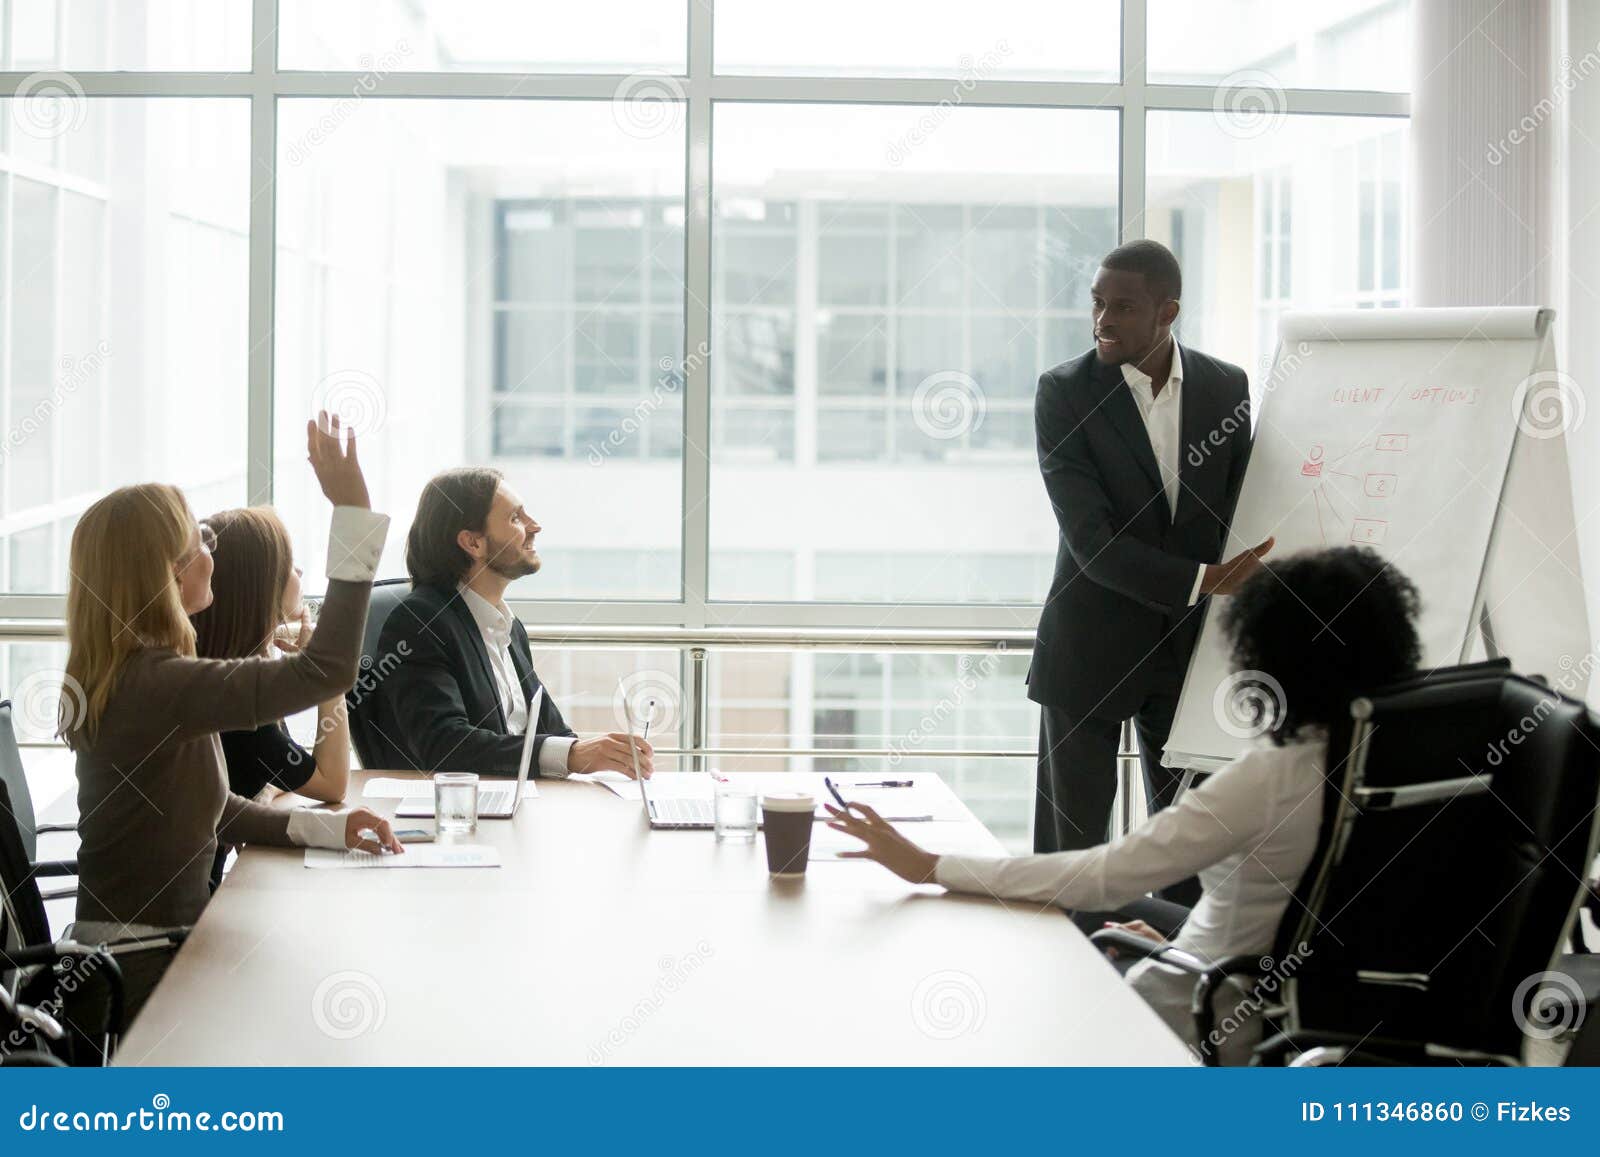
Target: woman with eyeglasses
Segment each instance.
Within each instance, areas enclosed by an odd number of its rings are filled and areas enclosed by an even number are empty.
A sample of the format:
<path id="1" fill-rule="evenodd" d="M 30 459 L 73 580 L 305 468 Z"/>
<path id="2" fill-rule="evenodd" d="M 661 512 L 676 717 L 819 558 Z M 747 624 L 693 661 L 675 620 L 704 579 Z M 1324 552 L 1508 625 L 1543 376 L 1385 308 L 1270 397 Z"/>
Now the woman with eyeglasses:
<path id="1" fill-rule="evenodd" d="M 255 803 L 229 792 L 218 732 L 252 729 L 341 695 L 355 681 L 371 583 L 386 536 L 388 518 L 372 512 L 353 437 L 343 438 L 339 420 L 324 413 L 307 424 L 308 455 L 323 493 L 334 505 L 329 548 L 328 591 L 319 624 L 303 650 L 282 660 L 260 656 L 231 659 L 198 658 L 190 617 L 212 602 L 214 532 L 197 524 L 181 491 L 166 484 L 143 484 L 114 491 L 85 510 L 72 538 L 67 614 L 68 654 L 58 731 L 75 754 L 80 816 L 79 888 L 73 938 L 89 944 L 134 939 L 195 922 L 210 896 L 210 872 L 219 837 L 231 842 L 402 851 L 387 821 L 363 808 L 342 812 L 279 809 Z M 170 959 L 164 951 L 119 958 L 126 979 L 128 1020 L 141 1007 Z"/>
<path id="2" fill-rule="evenodd" d="M 302 651 L 313 635 L 309 612 L 302 598 L 302 572 L 295 564 L 290 534 L 277 512 L 266 506 L 228 510 L 210 516 L 200 525 L 213 531 L 218 545 L 212 548 L 211 604 L 192 616 L 198 657 L 213 659 L 277 657 Z M 348 787 L 351 761 L 348 719 L 342 692 L 317 705 L 317 733 L 310 750 L 293 740 L 282 719 L 269 720 L 252 729 L 226 731 L 219 735 L 231 792 L 243 798 L 267 803 L 282 791 L 329 803 L 342 802 Z M 219 838 L 211 879 L 213 889 L 220 883 L 231 843 Z"/>

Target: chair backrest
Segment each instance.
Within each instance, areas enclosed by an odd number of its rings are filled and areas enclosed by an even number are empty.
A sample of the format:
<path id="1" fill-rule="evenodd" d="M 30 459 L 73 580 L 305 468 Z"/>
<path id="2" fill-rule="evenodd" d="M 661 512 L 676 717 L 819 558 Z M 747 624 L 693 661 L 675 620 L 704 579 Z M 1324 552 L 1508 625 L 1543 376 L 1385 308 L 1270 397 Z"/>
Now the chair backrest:
<path id="1" fill-rule="evenodd" d="M 1385 1042 L 1452 1052 L 1519 1058 L 1528 1010 L 1513 1005 L 1531 987 L 1524 981 L 1552 967 L 1578 902 L 1597 841 L 1596 806 L 1600 799 L 1600 724 L 1583 705 L 1495 663 L 1447 669 L 1390 686 L 1352 702 L 1350 720 L 1330 736 L 1322 839 L 1279 932 L 1279 965 L 1294 953 L 1294 970 L 1284 984 L 1289 1037 L 1301 1031 L 1367 1038 L 1366 1048 L 1381 1051 Z"/>
<path id="2" fill-rule="evenodd" d="M 51 938 L 47 913 L 37 884 L 32 874 L 32 857 L 25 852 L 17 825 L 4 821 L 0 826 L 0 975 L 9 971 L 3 951 L 22 946 L 49 943 Z M 9 814 L 14 806 L 7 784 L 0 781 L 0 811 Z"/>
<path id="3" fill-rule="evenodd" d="M 410 766 L 411 761 L 388 736 L 383 725 L 382 682 L 393 667 L 396 658 L 379 655 L 379 644 L 384 626 L 394 610 L 412 591 L 409 579 L 393 579 L 373 583 L 363 640 L 359 672 L 355 685 L 345 694 L 352 744 L 364 768 L 396 769 Z"/>
<path id="4" fill-rule="evenodd" d="M 26 858 L 31 861 L 37 858 L 37 821 L 20 751 L 14 730 L 11 700 L 0 701 L 0 780 L 9 792 L 9 804 L 5 815 L 14 820 L 19 832 Z"/>

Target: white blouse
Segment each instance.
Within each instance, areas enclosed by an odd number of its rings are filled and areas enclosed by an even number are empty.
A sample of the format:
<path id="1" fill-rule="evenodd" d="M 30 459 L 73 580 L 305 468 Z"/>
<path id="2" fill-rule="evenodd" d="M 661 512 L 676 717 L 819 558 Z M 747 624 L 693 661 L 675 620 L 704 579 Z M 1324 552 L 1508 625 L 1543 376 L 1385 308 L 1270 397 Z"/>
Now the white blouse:
<path id="1" fill-rule="evenodd" d="M 948 889 L 1093 911 L 1113 909 L 1197 873 L 1204 893 L 1171 944 L 1208 963 L 1234 954 L 1266 954 L 1272 949 L 1276 932 L 1314 850 L 1321 819 L 1326 742 L 1320 738 L 1274 748 L 1265 741 L 1181 795 L 1177 801 L 1122 838 L 1093 848 L 1003 859 L 941 856 L 934 878 Z M 1130 971 L 1128 979 L 1177 1032 L 1194 1044 L 1188 1001 L 1194 978 L 1146 961 Z"/>

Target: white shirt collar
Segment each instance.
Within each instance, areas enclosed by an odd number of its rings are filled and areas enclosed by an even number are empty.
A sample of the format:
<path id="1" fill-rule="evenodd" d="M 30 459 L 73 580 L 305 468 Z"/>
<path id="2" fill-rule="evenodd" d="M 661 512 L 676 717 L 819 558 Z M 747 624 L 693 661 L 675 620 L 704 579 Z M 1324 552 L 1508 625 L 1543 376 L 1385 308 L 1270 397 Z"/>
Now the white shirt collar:
<path id="1" fill-rule="evenodd" d="M 1132 388 L 1149 393 L 1153 388 L 1153 379 L 1130 361 L 1122 363 L 1121 368 L 1125 383 Z M 1175 394 L 1183 379 L 1181 348 L 1174 337 L 1172 341 L 1173 352 L 1171 368 L 1163 393 L 1170 390 Z"/>
<path id="2" fill-rule="evenodd" d="M 509 643 L 511 634 L 512 616 L 503 603 L 493 604 L 465 584 L 458 584 L 458 590 L 477 624 L 487 637 L 502 645 Z"/>

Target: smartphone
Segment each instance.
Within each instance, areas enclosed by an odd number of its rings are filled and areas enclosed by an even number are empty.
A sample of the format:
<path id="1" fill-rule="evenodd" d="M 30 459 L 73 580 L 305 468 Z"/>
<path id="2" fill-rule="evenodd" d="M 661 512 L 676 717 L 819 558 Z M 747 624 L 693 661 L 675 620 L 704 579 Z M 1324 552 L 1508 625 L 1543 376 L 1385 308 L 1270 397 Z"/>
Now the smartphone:
<path id="1" fill-rule="evenodd" d="M 831 793 L 841 809 L 847 812 L 849 811 L 849 806 L 847 802 L 840 793 L 829 777 L 824 777 L 824 783 L 828 791 Z"/>
<path id="2" fill-rule="evenodd" d="M 396 829 L 394 835 L 401 844 L 435 842 L 435 832 L 424 829 L 413 828 Z"/>

